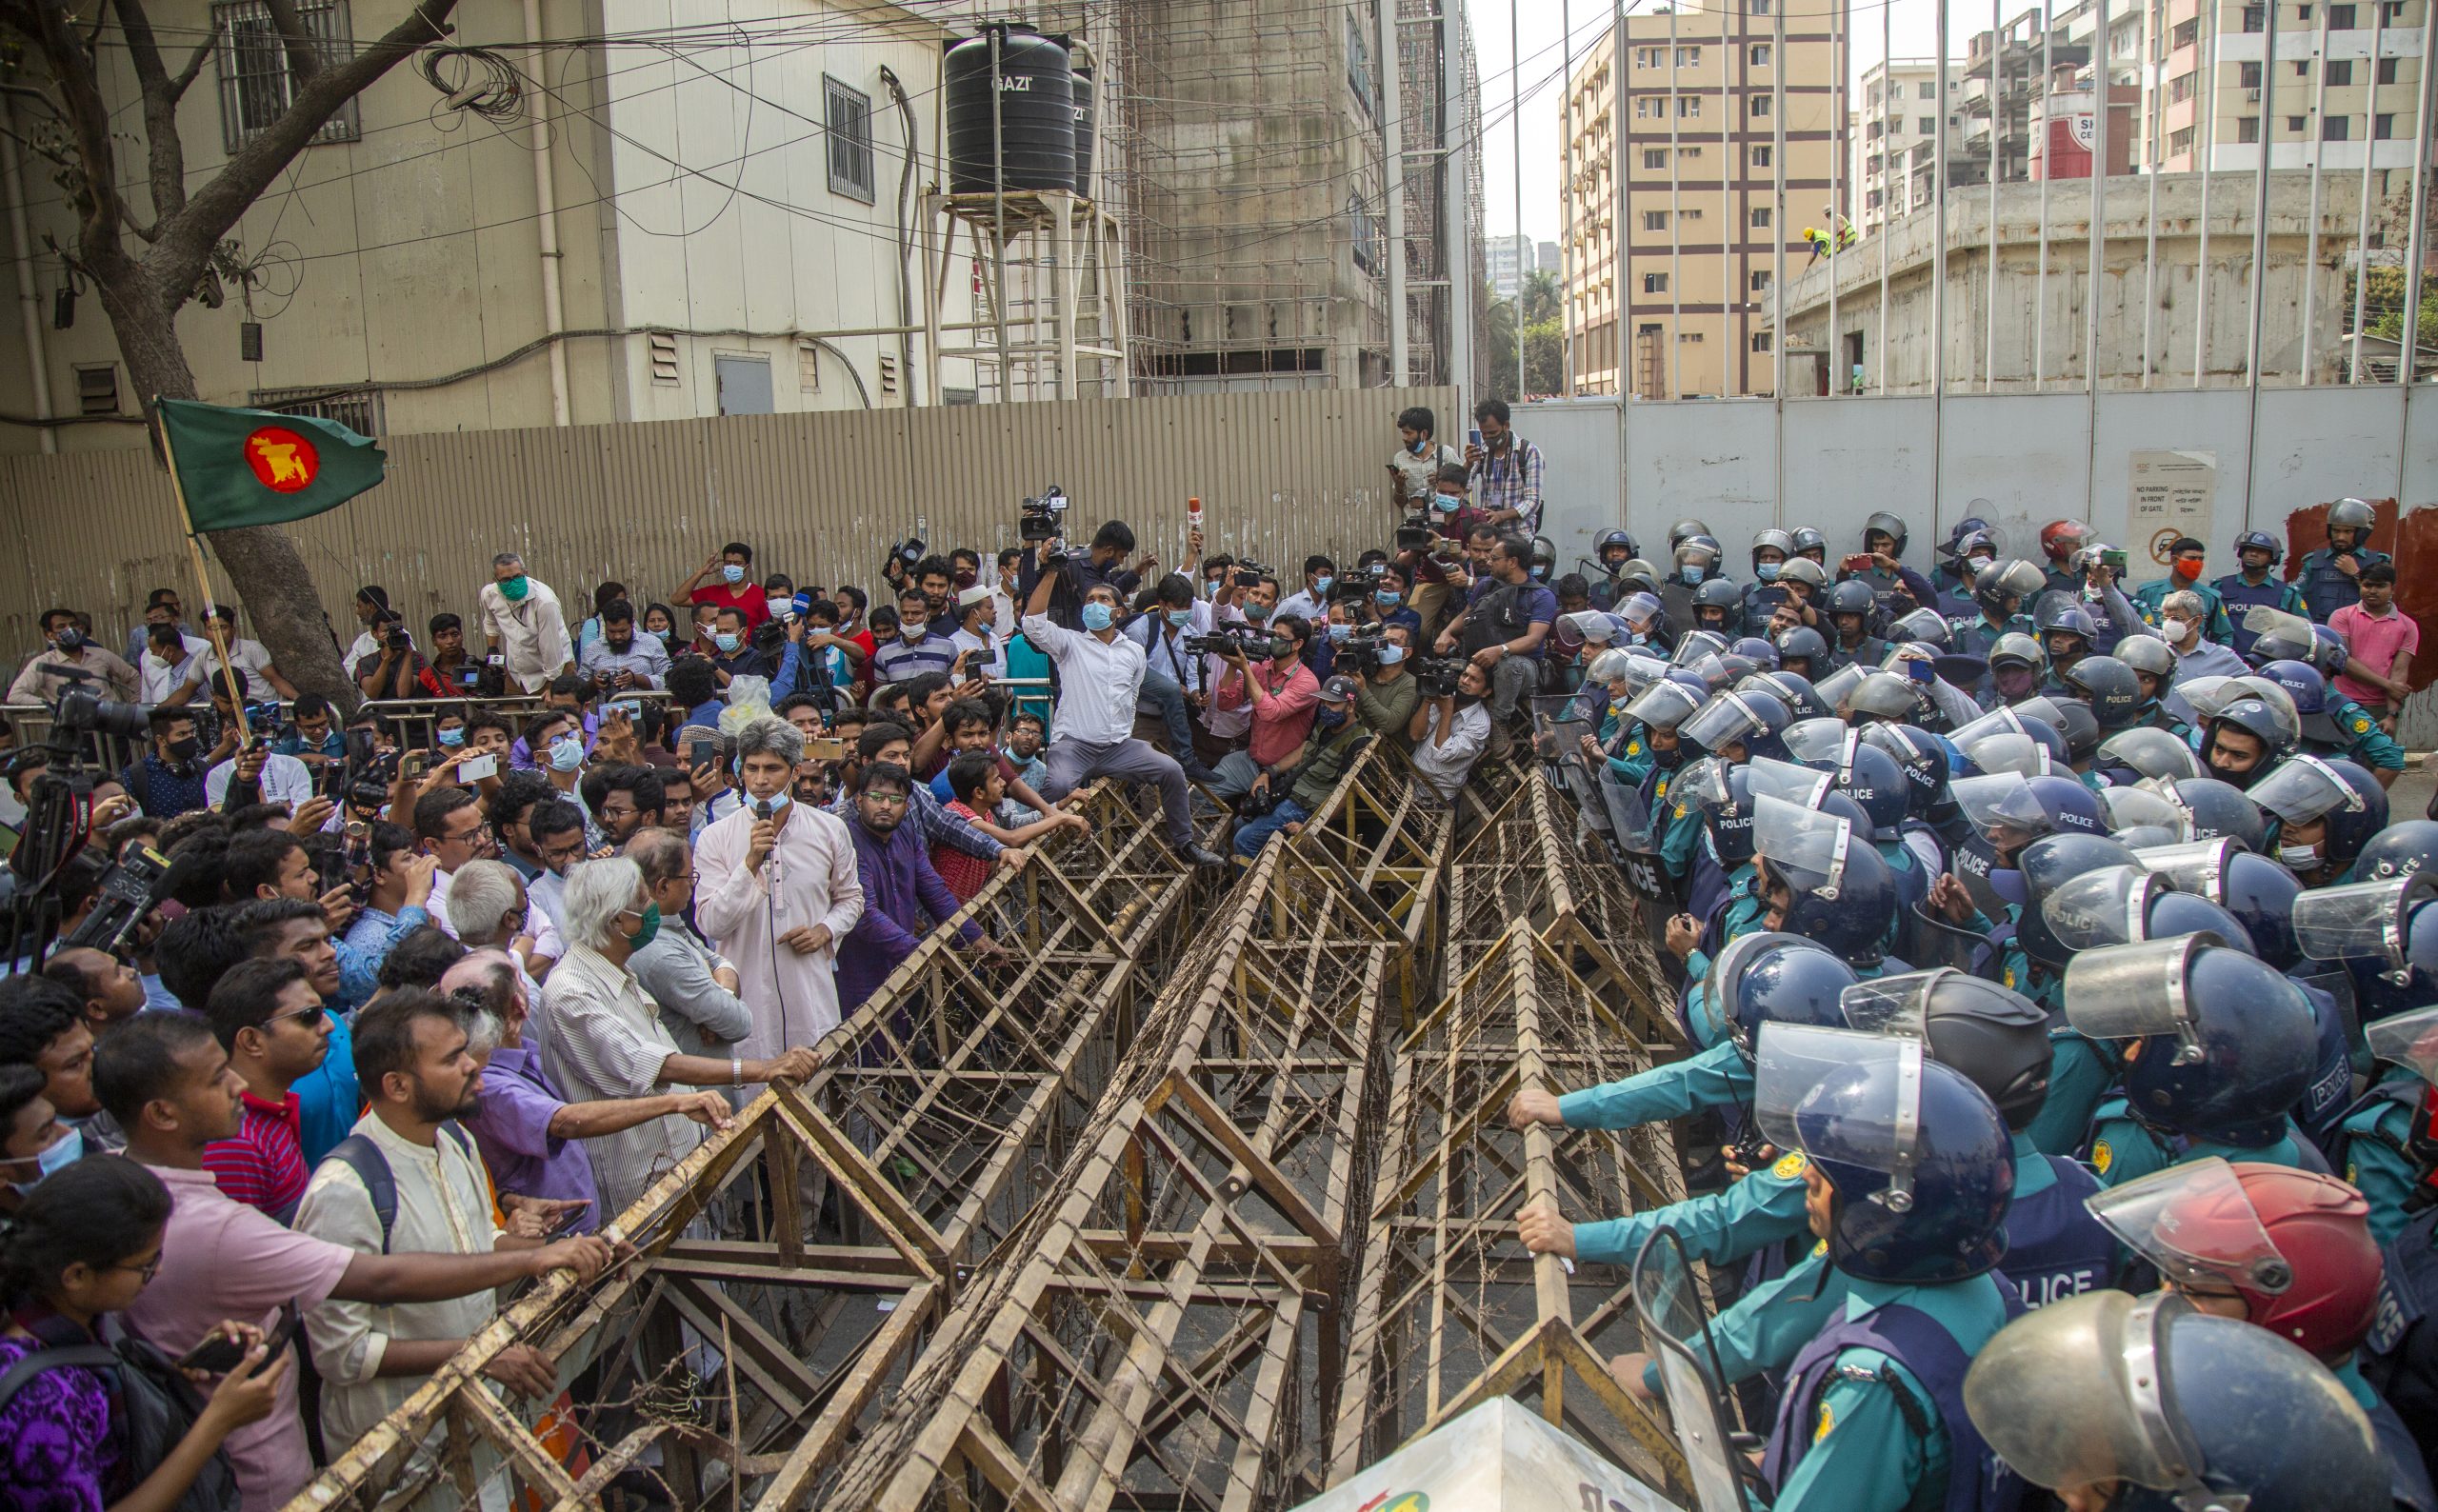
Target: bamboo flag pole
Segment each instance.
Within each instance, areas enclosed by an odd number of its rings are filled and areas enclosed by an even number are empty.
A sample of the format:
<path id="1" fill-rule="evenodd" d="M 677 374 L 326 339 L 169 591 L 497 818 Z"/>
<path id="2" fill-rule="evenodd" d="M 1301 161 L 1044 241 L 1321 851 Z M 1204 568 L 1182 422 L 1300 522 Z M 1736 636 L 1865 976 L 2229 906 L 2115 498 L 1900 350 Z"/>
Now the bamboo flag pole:
<path id="1" fill-rule="evenodd" d="M 212 606 L 212 591 L 199 540 L 188 505 L 176 457 L 166 422 L 161 416 L 156 396 L 154 413 L 159 442 L 170 474 L 183 529 L 204 605 L 204 620 L 219 658 L 221 674 L 230 680 L 242 746 L 250 744 L 252 738 L 236 666 L 231 658 L 224 626 L 210 611 Z"/>

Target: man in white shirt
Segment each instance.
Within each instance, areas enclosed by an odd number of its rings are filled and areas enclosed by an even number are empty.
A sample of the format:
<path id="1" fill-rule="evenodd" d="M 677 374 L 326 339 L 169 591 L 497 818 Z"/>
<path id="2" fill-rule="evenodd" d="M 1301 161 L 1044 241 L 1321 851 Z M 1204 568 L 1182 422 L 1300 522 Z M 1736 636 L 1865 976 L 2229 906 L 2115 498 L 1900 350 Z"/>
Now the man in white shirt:
<path id="1" fill-rule="evenodd" d="M 210 644 L 209 635 L 214 621 L 229 648 L 230 661 L 244 678 L 244 697 L 250 703 L 296 697 L 296 690 L 273 664 L 268 648 L 259 642 L 239 637 L 235 609 L 226 605 L 212 605 L 206 609 L 206 648 L 202 653 L 207 676 L 215 675 L 221 667 L 218 648 Z"/>
<path id="2" fill-rule="evenodd" d="M 1139 706 L 1163 718 L 1172 750 L 1191 782 L 1213 782 L 1219 775 L 1201 761 L 1193 746 L 1192 715 L 1209 707 L 1209 684 L 1202 658 L 1187 648 L 1188 638 L 1209 633 L 1211 623 L 1211 605 L 1194 597 L 1189 577 L 1171 573 L 1160 581 L 1153 608 L 1128 621 L 1121 632 L 1145 649 L 1147 667 Z"/>
<path id="3" fill-rule="evenodd" d="M 316 795 L 316 786 L 312 772 L 296 757 L 265 750 L 244 751 L 213 766 L 206 774 L 206 798 L 210 806 L 223 807 L 233 776 L 241 766 L 254 770 L 264 803 L 288 805 L 292 815 Z"/>
<path id="4" fill-rule="evenodd" d="M 494 582 L 481 589 L 480 600 L 482 627 L 491 651 L 503 657 L 504 671 L 528 694 L 537 693 L 554 677 L 574 671 L 574 651 L 559 601 L 550 587 L 529 576 L 518 553 L 503 552 L 494 557 Z"/>
<path id="5" fill-rule="evenodd" d="M 998 607 L 999 593 L 979 584 L 961 590 L 955 603 L 959 627 L 950 636 L 951 647 L 965 655 L 965 671 L 968 678 L 977 674 L 992 678 L 1004 677 L 1005 664 L 1002 648 L 1006 638 L 999 630 Z"/>
<path id="6" fill-rule="evenodd" d="M 1047 612 L 1059 573 L 1040 572 L 1020 626 L 1025 634 L 1058 668 L 1061 690 L 1053 720 L 1053 740 L 1045 756 L 1047 774 L 1035 788 L 1053 805 L 1094 776 L 1157 784 L 1161 791 L 1168 842 L 1174 852 L 1200 866 L 1225 867 L 1227 859 L 1197 845 L 1191 831 L 1187 777 L 1181 764 L 1131 736 L 1135 707 L 1148 667 L 1143 647 L 1119 635 L 1115 621 L 1121 606 L 1115 588 L 1096 583 L 1087 590 L 1081 611 L 1083 632 L 1071 631 L 1055 625 Z M 1050 542 L 1035 546 L 1036 563 Z"/>
<path id="7" fill-rule="evenodd" d="M 149 629 L 145 649 L 139 663 L 139 700 L 142 704 L 183 706 L 203 686 L 210 644 L 184 632 L 173 626 L 158 625 Z"/>
<path id="8" fill-rule="evenodd" d="M 1418 704 L 1407 731 L 1414 743 L 1410 757 L 1419 774 L 1443 802 L 1455 802 L 1472 766 L 1489 744 L 1491 723 L 1484 702 L 1490 690 L 1489 674 L 1476 664 L 1467 663 L 1454 694 L 1427 696 Z"/>
<path id="9" fill-rule="evenodd" d="M 1328 556 L 1316 554 L 1307 558 L 1304 565 L 1306 587 L 1280 603 L 1275 610 L 1277 614 L 1297 614 L 1317 626 L 1326 622 L 1329 594 L 1335 581 L 1335 567 Z"/>

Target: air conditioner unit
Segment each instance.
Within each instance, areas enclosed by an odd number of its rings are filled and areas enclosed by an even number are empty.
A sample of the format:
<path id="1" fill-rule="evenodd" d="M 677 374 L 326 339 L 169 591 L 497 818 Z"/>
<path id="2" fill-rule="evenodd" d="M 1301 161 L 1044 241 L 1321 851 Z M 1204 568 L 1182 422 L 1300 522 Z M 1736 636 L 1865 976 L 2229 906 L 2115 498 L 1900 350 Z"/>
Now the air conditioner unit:
<path id="1" fill-rule="evenodd" d="M 2244 91 L 2246 103 L 2256 105 L 2261 102 L 2262 94 L 2262 89 L 2258 87 L 2246 88 Z"/>

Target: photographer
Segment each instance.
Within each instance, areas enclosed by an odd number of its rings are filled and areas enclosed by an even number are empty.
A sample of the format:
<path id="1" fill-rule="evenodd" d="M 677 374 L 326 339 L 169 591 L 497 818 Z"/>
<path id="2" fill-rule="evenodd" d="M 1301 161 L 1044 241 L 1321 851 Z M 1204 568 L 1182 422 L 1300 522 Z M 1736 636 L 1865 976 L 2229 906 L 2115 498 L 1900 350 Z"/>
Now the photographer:
<path id="1" fill-rule="evenodd" d="M 610 692 L 634 692 L 663 687 L 669 662 L 667 650 L 656 637 L 637 634 L 632 602 L 620 598 L 605 606 L 600 614 L 601 635 L 587 645 L 580 658 L 580 673 Z"/>
<path id="2" fill-rule="evenodd" d="M 1194 636 L 1210 633 L 1211 608 L 1194 600 L 1189 578 L 1180 573 L 1171 573 L 1159 580 L 1151 610 L 1133 616 L 1121 632 L 1146 649 L 1147 666 L 1140 702 L 1141 709 L 1157 713 L 1165 723 L 1173 754 L 1192 782 L 1215 782 L 1217 774 L 1203 764 L 1194 747 L 1192 715 L 1209 705 L 1205 666 L 1189 644 Z"/>
<path id="3" fill-rule="evenodd" d="M 1408 737 L 1414 743 L 1411 754 L 1416 770 L 1444 802 L 1455 802 L 1471 768 L 1489 744 L 1492 731 L 1490 717 L 1483 702 L 1492 686 L 1490 678 L 1479 662 L 1467 663 L 1452 691 L 1432 691 L 1423 699 L 1408 726 Z"/>
<path id="4" fill-rule="evenodd" d="M 350 669 L 354 682 L 367 699 L 403 699 L 422 696 L 421 678 L 427 665 L 422 655 L 413 648 L 411 638 L 399 615 L 383 607 L 366 632 L 377 641 L 376 652 L 360 660 Z"/>
<path id="5" fill-rule="evenodd" d="M 1443 656 L 1462 647 L 1472 665 L 1482 669 L 1489 680 L 1492 754 L 1504 754 L 1507 741 L 1506 723 L 1512 716 L 1517 700 L 1536 686 L 1546 641 L 1558 611 L 1554 593 L 1529 578 L 1529 540 L 1518 535 L 1500 536 L 1489 554 L 1489 577 L 1474 585 L 1467 607 L 1438 638 L 1435 649 Z"/>
<path id="6" fill-rule="evenodd" d="M 1396 417 L 1401 445 L 1386 465 L 1391 475 L 1390 499 L 1399 511 L 1428 507 L 1439 468 L 1449 466 L 1463 467 L 1463 459 L 1454 448 L 1436 441 L 1434 411 L 1425 407 L 1409 407 Z"/>
<path id="7" fill-rule="evenodd" d="M 504 677 L 466 651 L 463 620 L 454 613 L 444 612 L 433 615 L 427 625 L 432 649 L 420 679 L 422 696 L 441 698 L 499 696 L 504 687 Z"/>
<path id="8" fill-rule="evenodd" d="M 723 606 L 716 610 L 713 637 L 714 653 L 709 660 L 721 685 L 724 688 L 736 676 L 770 677 L 773 662 L 749 636 L 744 610 Z"/>
<path id="9" fill-rule="evenodd" d="M 1384 627 L 1404 626 L 1411 637 L 1419 638 L 1422 630 L 1421 616 L 1409 603 L 1413 582 L 1410 570 L 1397 560 L 1380 565 L 1376 582 L 1369 595 L 1356 606 L 1358 624 L 1375 624 Z"/>
<path id="10" fill-rule="evenodd" d="M 1095 534 L 1088 552 L 1080 557 L 1068 550 L 1059 561 L 1049 560 L 1040 548 L 1048 542 L 1038 543 L 1019 563 L 1018 588 L 1029 617 L 1033 614 L 1034 588 L 1046 574 L 1053 586 L 1046 615 L 1051 623 L 1069 631 L 1084 629 L 1081 609 L 1092 587 L 1105 586 L 1112 589 L 1113 605 L 1122 606 L 1140 588 L 1141 573 L 1157 564 L 1148 552 L 1129 570 L 1122 566 L 1128 553 L 1135 550 L 1135 536 L 1123 521 L 1109 520 Z"/>
<path id="11" fill-rule="evenodd" d="M 1418 682 L 1406 664 L 1412 651 L 1412 632 L 1403 625 L 1389 626 L 1369 666 L 1357 667 L 1356 715 L 1366 729 L 1409 746 L 1408 728 L 1421 699 Z"/>
<path id="12" fill-rule="evenodd" d="M 1277 613 L 1295 614 L 1309 621 L 1321 622 L 1331 600 L 1338 568 L 1328 555 L 1315 554 L 1306 557 L 1304 564 L 1304 587 L 1279 604 Z"/>
<path id="13" fill-rule="evenodd" d="M 1353 718 L 1352 702 L 1357 690 L 1352 678 L 1333 677 L 1319 689 L 1310 735 L 1289 762 L 1277 769 L 1265 768 L 1256 776 L 1248 795 L 1247 812 L 1254 816 L 1237 829 L 1232 843 L 1235 854 L 1249 862 L 1257 856 L 1270 835 L 1282 831 L 1290 836 L 1300 833 L 1303 822 L 1318 809 L 1372 736 L 1372 732 Z"/>
<path id="14" fill-rule="evenodd" d="M 1217 793 L 1230 799 L 1249 790 L 1261 770 L 1285 765 L 1308 736 L 1313 721 L 1319 683 L 1302 658 L 1311 631 L 1307 621 L 1289 613 L 1270 615 L 1269 659 L 1256 671 L 1240 643 L 1226 657 L 1229 667 L 1217 684 L 1212 705 L 1223 712 L 1249 703 L 1249 748 L 1231 753 L 1218 764 Z"/>
<path id="15" fill-rule="evenodd" d="M 1071 585 L 1069 571 L 1050 574 L 1040 571 L 1053 543 L 1038 543 L 1028 564 L 1032 579 L 1021 626 L 1026 638 L 1051 660 L 1060 677 L 1060 694 L 1053 724 L 1057 736 L 1046 757 L 1048 772 L 1038 790 L 1053 805 L 1096 775 L 1156 784 L 1161 791 L 1167 840 L 1173 851 L 1200 866 L 1224 866 L 1226 859 L 1196 845 L 1191 828 L 1187 779 L 1181 763 L 1131 736 L 1134 709 L 1148 667 L 1144 647 L 1117 634 L 1114 619 L 1122 602 L 1119 590 L 1106 581 L 1090 584 L 1076 613 L 1084 630 L 1068 630 L 1047 613 L 1056 589 Z"/>

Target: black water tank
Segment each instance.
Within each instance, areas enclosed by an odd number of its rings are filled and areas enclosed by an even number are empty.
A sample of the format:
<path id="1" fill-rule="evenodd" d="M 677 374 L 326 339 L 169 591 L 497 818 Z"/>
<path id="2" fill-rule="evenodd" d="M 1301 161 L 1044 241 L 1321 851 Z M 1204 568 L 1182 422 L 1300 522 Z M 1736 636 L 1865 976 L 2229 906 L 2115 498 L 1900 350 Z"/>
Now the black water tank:
<path id="1" fill-rule="evenodd" d="M 995 94 L 999 117 L 996 128 L 1008 190 L 1072 190 L 1077 183 L 1075 114 L 1071 60 L 1065 46 L 1027 28 L 1010 27 L 988 30 L 950 49 L 945 58 L 950 189 L 953 193 L 989 193 L 1001 187 L 993 163 Z M 994 91 L 991 67 L 992 30 L 999 34 L 998 80 Z"/>
<path id="2" fill-rule="evenodd" d="M 1073 185 L 1075 192 L 1086 197 L 1090 197 L 1095 137 L 1094 121 L 1095 93 L 1093 77 L 1089 70 L 1078 68 L 1072 74 L 1075 167 Z"/>

